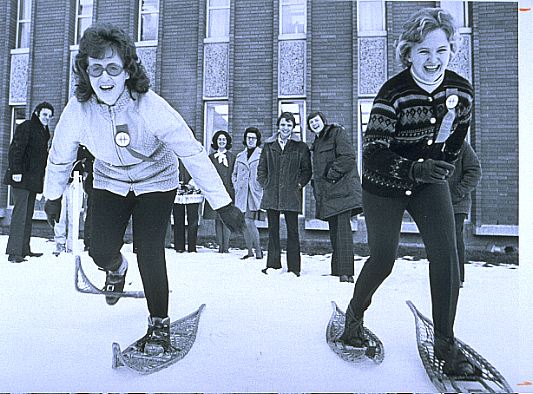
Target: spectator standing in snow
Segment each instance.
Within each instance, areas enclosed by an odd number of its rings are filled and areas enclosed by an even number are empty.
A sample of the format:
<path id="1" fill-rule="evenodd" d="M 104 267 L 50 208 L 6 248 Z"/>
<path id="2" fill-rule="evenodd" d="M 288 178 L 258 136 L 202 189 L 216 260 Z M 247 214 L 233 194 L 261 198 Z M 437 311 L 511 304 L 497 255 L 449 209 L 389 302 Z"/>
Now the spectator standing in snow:
<path id="1" fill-rule="evenodd" d="M 256 259 L 263 259 L 263 252 L 260 243 L 259 231 L 256 225 L 255 221 L 260 219 L 260 205 L 263 192 L 261 185 L 257 182 L 257 169 L 262 149 L 260 148 L 261 142 L 261 134 L 258 128 L 253 127 L 249 127 L 245 130 L 243 144 L 246 148 L 237 154 L 235 165 L 232 176 L 232 180 L 235 190 L 235 206 L 244 213 L 246 226 L 244 232 L 245 241 L 248 253 L 241 258 L 246 259 L 254 256 L 254 249 Z"/>
<path id="2" fill-rule="evenodd" d="M 31 252 L 30 241 L 32 230 L 32 219 L 35 206 L 36 194 L 42 193 L 46 163 L 48 155 L 48 143 L 50 139 L 49 123 L 54 114 L 54 108 L 49 102 L 41 102 L 35 108 L 30 119 L 23 122 L 17 126 L 8 153 L 8 167 L 4 179 L 4 184 L 11 185 L 11 192 L 14 204 L 11 220 L 6 252 L 9 262 L 18 263 L 26 261 L 25 257 L 40 257 L 43 253 Z"/>
<path id="3" fill-rule="evenodd" d="M 59 120 L 48 159 L 44 192 L 46 198 L 45 211 L 50 225 L 58 221 L 61 209 L 61 200 L 79 145 L 84 144 L 94 156 L 92 208 L 92 226 L 90 254 L 96 264 L 106 272 L 105 290 L 114 294 L 106 296 L 107 303 L 113 306 L 120 298 L 124 287 L 128 263 L 121 250 L 128 221 L 132 217 L 137 260 L 142 280 L 149 313 L 147 334 L 137 344 L 138 349 L 154 355 L 171 350 L 168 305 L 169 294 L 164 245 L 166 227 L 178 185 L 177 164 L 176 156 L 181 159 L 212 206 L 230 228 L 240 229 L 243 223 L 242 213 L 234 207 L 202 145 L 195 140 L 191 131 L 181 116 L 165 100 L 149 89 L 149 80 L 138 58 L 134 41 L 121 29 L 111 24 L 97 23 L 85 30 L 75 59 L 74 70 L 77 80 L 75 96 L 70 99 Z"/>
<path id="4" fill-rule="evenodd" d="M 183 164 L 180 159 L 179 164 L 179 173 L 180 189 L 175 199 L 173 208 L 174 228 L 174 249 L 179 253 L 187 251 L 191 253 L 197 251 L 197 235 L 199 223 L 199 212 L 200 202 L 187 202 L 187 200 L 192 200 L 197 201 L 203 198 L 198 190 L 194 181 Z M 187 219 L 187 225 L 184 223 Z"/>
<path id="5" fill-rule="evenodd" d="M 301 272 L 301 262 L 298 220 L 298 214 L 302 212 L 302 190 L 311 178 L 312 172 L 309 148 L 294 131 L 296 123 L 294 116 L 291 112 L 282 112 L 277 121 L 278 131 L 265 140 L 263 149 L 261 153 L 257 171 L 257 180 L 264 190 L 260 208 L 267 210 L 269 240 L 268 241 L 267 266 L 261 271 L 267 275 L 270 271 L 282 268 L 281 261 L 280 228 L 279 229 L 280 214 L 283 213 L 287 228 L 287 261 L 288 271 L 299 277 Z"/>
<path id="6" fill-rule="evenodd" d="M 333 250 L 331 265 L 331 275 L 338 276 L 341 282 L 354 282 L 354 263 L 353 240 L 351 225 L 351 218 L 362 212 L 361 188 L 354 148 L 347 135 L 343 126 L 336 124 L 328 124 L 325 115 L 320 112 L 312 112 L 307 119 L 308 128 L 316 135 L 311 149 L 313 162 L 313 178 L 312 182 L 316 205 L 316 217 L 328 222 L 330 239 Z"/>
<path id="7" fill-rule="evenodd" d="M 465 280 L 465 256 L 464 233 L 464 222 L 471 210 L 472 200 L 471 194 L 478 184 L 481 178 L 482 173 L 479 159 L 469 143 L 465 141 L 462 147 L 458 158 L 454 164 L 456 169 L 448 180 L 454 213 L 457 247 L 459 261 L 461 288 Z"/>
<path id="8" fill-rule="evenodd" d="M 228 132 L 222 130 L 218 130 L 213 134 L 211 146 L 214 152 L 209 155 L 209 156 L 217 171 L 229 196 L 234 200 L 235 196 L 235 191 L 232 182 L 232 175 L 235 163 L 235 155 L 229 151 L 232 146 L 232 139 Z M 231 235 L 231 231 L 223 222 L 220 217 L 212 208 L 208 201 L 205 206 L 204 213 L 204 219 L 215 219 L 215 234 L 219 249 L 218 253 L 229 253 L 229 243 Z"/>

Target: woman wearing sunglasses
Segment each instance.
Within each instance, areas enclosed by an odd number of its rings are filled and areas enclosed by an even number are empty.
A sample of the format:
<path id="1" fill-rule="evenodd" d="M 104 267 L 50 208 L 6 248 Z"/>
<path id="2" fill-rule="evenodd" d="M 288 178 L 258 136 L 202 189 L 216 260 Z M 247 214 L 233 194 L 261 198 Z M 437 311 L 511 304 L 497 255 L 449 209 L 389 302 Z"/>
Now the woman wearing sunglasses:
<path id="1" fill-rule="evenodd" d="M 128 222 L 132 216 L 137 259 L 149 311 L 148 333 L 138 344 L 140 350 L 150 353 L 160 353 L 170 350 L 168 306 L 168 285 L 164 247 L 166 225 L 171 212 L 179 180 L 176 156 L 179 157 L 213 208 L 217 210 L 225 224 L 234 231 L 242 228 L 244 220 L 240 211 L 231 205 L 231 200 L 203 147 L 196 139 L 182 117 L 165 100 L 149 89 L 149 80 L 138 58 L 133 40 L 121 29 L 109 24 L 96 24 L 86 30 L 80 42 L 73 69 L 77 79 L 75 95 L 67 104 L 56 127 L 48 161 L 44 194 L 47 200 L 45 210 L 50 224 L 57 220 L 60 214 L 60 202 L 79 144 L 84 145 L 94 155 L 92 208 L 92 226 L 90 255 L 98 266 L 106 272 L 105 290 L 116 294 L 106 297 L 107 304 L 114 305 L 119 299 L 124 287 L 128 264 L 121 251 Z"/>

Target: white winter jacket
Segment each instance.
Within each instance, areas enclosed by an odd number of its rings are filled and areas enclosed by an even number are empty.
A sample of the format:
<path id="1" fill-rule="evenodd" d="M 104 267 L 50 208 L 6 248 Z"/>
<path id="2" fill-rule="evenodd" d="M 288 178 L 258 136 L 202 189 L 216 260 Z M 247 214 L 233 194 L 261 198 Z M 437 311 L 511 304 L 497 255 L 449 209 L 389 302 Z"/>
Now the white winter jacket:
<path id="1" fill-rule="evenodd" d="M 179 157 L 213 208 L 217 209 L 232 202 L 225 189 L 203 146 L 195 139 L 190 129 L 179 113 L 172 108 L 165 100 L 152 91 L 142 94 L 135 94 L 134 101 L 126 88 L 115 105 L 111 106 L 98 102 L 95 96 L 83 103 L 72 97 L 65 108 L 56 127 L 46 170 L 44 196 L 48 199 L 56 199 L 61 196 L 66 186 L 80 144 L 84 145 L 94 155 L 94 188 L 106 190 L 124 196 L 132 191 L 137 195 L 151 192 L 172 190 L 178 187 L 178 169 L 175 155 Z"/>

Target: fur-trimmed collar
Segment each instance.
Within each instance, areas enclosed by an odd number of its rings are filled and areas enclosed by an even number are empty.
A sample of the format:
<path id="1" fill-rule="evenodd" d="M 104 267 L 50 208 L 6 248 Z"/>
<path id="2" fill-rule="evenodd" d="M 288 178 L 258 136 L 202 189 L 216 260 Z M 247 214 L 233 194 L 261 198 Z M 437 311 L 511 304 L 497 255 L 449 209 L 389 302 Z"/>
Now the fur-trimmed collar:
<path id="1" fill-rule="evenodd" d="M 279 132 L 275 132 L 273 135 L 264 140 L 264 143 L 271 143 L 276 142 L 279 134 Z M 290 137 L 289 140 L 291 140 L 297 142 L 301 141 L 301 138 L 299 134 L 293 132 Z"/>

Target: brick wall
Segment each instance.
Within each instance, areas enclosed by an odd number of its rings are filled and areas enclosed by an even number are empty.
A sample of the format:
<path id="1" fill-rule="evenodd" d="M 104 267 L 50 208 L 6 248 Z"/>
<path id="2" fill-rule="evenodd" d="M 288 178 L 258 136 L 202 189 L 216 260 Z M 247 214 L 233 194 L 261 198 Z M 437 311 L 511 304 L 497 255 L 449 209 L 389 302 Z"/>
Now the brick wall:
<path id="1" fill-rule="evenodd" d="M 473 134 L 473 146 L 480 158 L 483 174 L 481 182 L 477 189 L 475 199 L 477 203 L 475 213 L 477 224 L 518 225 L 518 48 L 516 3 L 473 2 L 473 59 L 475 98 Z"/>
<path id="2" fill-rule="evenodd" d="M 237 153 L 244 148 L 242 144 L 244 130 L 248 127 L 252 126 L 256 127 L 262 132 L 263 138 L 270 136 L 275 122 L 271 115 L 273 103 L 273 96 L 277 91 L 277 86 L 273 76 L 273 70 L 277 70 L 277 60 L 274 64 L 274 57 L 275 51 L 277 59 L 277 45 L 273 45 L 275 41 L 273 30 L 273 10 L 277 10 L 271 0 L 240 0 L 235 3 L 234 19 L 235 18 L 233 39 L 230 43 L 231 48 L 230 69 L 230 128 L 233 138 L 233 152 Z"/>
<path id="3" fill-rule="evenodd" d="M 0 179 L 1 181 L 8 166 L 7 155 L 11 138 L 10 137 L 11 109 L 9 104 L 10 66 L 10 51 L 15 45 L 17 0 L 0 1 L 0 31 L 3 38 L 0 42 Z M 4 186 L 0 187 L 0 209 L 7 205 L 8 188 Z"/>
<path id="4" fill-rule="evenodd" d="M 201 61 L 199 45 L 199 5 L 183 0 L 171 2 L 161 2 L 159 34 L 157 61 L 157 72 L 160 83 L 160 93 L 183 117 L 188 124 L 195 129 L 198 139 L 202 128 L 202 124 L 197 122 L 197 114 L 202 112 L 201 97 L 198 97 L 198 84 L 202 84 Z"/>
<path id="5" fill-rule="evenodd" d="M 355 107 L 353 101 L 354 91 L 357 87 L 353 77 L 353 68 L 358 64 L 354 62 L 353 43 L 353 26 L 356 22 L 351 2 L 328 2 L 326 7 L 321 3 L 312 2 L 312 20 L 308 27 L 311 31 L 312 38 L 308 44 L 308 68 L 310 66 L 311 90 L 308 94 L 308 113 L 315 110 L 323 111 L 329 122 L 334 122 L 342 124 L 347 128 L 350 138 L 356 141 L 356 122 L 354 118 Z"/>
<path id="6" fill-rule="evenodd" d="M 75 0 L 70 0 L 64 3 L 62 7 L 57 7 L 57 2 L 53 0 L 42 0 L 35 3 L 33 24 L 32 45 L 29 64 L 27 106 L 28 111 L 32 111 L 39 102 L 46 101 L 50 102 L 55 108 L 55 116 L 50 124 L 50 129 L 52 133 L 56 123 L 68 99 L 68 85 L 64 82 L 69 80 L 69 45 L 73 43 L 74 32 Z"/>

